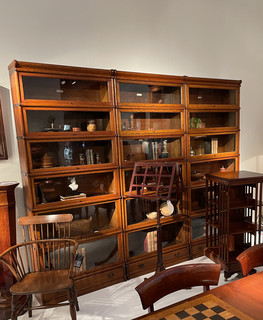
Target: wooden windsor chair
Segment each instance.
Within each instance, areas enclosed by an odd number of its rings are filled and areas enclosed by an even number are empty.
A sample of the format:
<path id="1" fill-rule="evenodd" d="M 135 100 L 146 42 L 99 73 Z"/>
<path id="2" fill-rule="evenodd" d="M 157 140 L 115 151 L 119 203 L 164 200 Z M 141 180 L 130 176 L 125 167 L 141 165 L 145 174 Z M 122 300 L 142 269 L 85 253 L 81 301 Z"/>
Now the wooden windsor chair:
<path id="1" fill-rule="evenodd" d="M 43 309 L 67 305 L 71 306 L 70 307 L 71 320 L 76 320 L 76 300 L 73 277 L 73 266 L 78 245 L 77 241 L 70 239 L 47 239 L 45 240 L 37 240 L 24 242 L 13 246 L 5 251 L 0 255 L 0 259 L 11 271 L 17 281 L 9 290 L 12 295 L 11 310 L 11 320 L 16 320 L 20 313 L 26 309 L 29 313 L 29 317 L 32 317 L 32 310 L 37 309 Z M 32 294 L 42 294 L 51 293 L 56 294 L 63 291 L 67 291 L 68 295 L 68 302 L 38 306 L 32 307 Z M 19 300 L 19 296 L 27 295 L 27 300 L 20 305 Z"/>
<path id="2" fill-rule="evenodd" d="M 22 230 L 24 241 L 29 241 L 49 239 L 62 239 L 60 238 L 69 239 L 71 236 L 71 224 L 73 220 L 73 214 L 50 214 L 48 215 L 26 216 L 18 218 L 18 224 L 22 226 Z M 79 305 L 76 291 L 75 286 L 73 286 L 74 294 L 76 301 L 76 310 L 79 311 Z M 29 303 L 32 303 L 32 297 L 30 297 Z"/>

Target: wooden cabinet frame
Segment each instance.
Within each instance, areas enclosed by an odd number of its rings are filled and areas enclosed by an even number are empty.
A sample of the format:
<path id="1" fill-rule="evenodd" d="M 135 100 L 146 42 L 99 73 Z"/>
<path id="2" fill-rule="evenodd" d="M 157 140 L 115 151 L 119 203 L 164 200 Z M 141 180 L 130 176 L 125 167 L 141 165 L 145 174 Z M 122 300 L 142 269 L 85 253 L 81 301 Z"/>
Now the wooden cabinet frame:
<path id="1" fill-rule="evenodd" d="M 182 224 L 183 243 L 170 246 L 164 249 L 163 259 L 165 267 L 203 254 L 204 238 L 192 240 L 190 235 L 191 219 L 205 216 L 205 210 L 191 212 L 191 191 L 205 186 L 205 179 L 193 179 L 193 172 L 205 168 L 204 174 L 215 168 L 219 170 L 223 163 L 230 163 L 231 170 L 239 170 L 239 93 L 241 81 L 152 74 L 54 65 L 37 63 L 14 61 L 9 67 L 12 94 L 24 193 L 28 215 L 50 214 L 113 202 L 117 203 L 117 226 L 90 234 L 81 240 L 81 245 L 117 236 L 119 260 L 76 274 L 76 285 L 79 293 L 83 294 L 154 270 L 157 255 L 155 251 L 129 258 L 129 245 L 127 239 L 130 234 L 154 227 L 156 221 L 144 217 L 139 221 L 128 223 L 126 203 L 129 199 L 128 189 L 132 172 L 136 158 L 124 156 L 123 140 L 130 149 L 129 142 L 139 145 L 139 140 L 147 139 L 156 140 L 160 152 L 152 159 L 141 159 L 148 161 L 176 161 L 181 165 L 183 180 L 186 189 L 183 194 L 180 214 L 175 214 L 161 219 L 162 224 L 168 227 L 177 223 Z M 36 198 L 35 181 L 41 181 L 45 179 L 56 180 L 61 184 L 64 177 L 85 176 L 94 174 L 113 175 L 111 189 L 114 193 L 102 194 L 95 196 L 43 203 Z M 71 142 L 77 146 L 83 141 L 90 142 L 93 147 L 102 140 L 108 148 L 109 140 L 111 144 L 110 160 L 97 164 L 90 162 L 79 165 L 70 161 L 68 166 L 52 166 L 49 159 L 43 168 L 38 163 L 43 155 L 37 147 L 45 148 L 45 144 Z M 40 90 L 39 96 L 31 95 L 30 85 L 27 89 L 30 94 L 25 97 L 23 76 L 38 77 L 41 81 L 46 78 L 70 81 L 82 81 L 79 85 L 85 92 L 71 94 L 70 89 L 65 96 L 46 96 L 46 91 Z M 215 136 L 222 137 L 226 135 L 235 136 L 235 148 L 225 148 L 226 152 L 190 156 L 190 139 L 196 137 Z M 137 88 L 145 88 L 146 98 L 142 99 L 139 91 L 124 100 L 120 100 L 120 83 L 130 84 Z M 181 154 L 176 157 L 173 152 L 167 153 L 163 140 L 180 139 Z M 212 103 L 196 103 L 190 96 L 190 89 L 200 90 L 204 94 L 211 92 L 214 97 L 214 101 L 207 97 L 202 100 Z M 208 125 L 201 127 L 190 127 L 191 117 L 202 118 Z M 90 120 L 96 120 L 96 130 L 88 131 L 84 123 Z M 65 130 L 66 120 L 76 122 L 77 131 L 72 131 L 72 123 L 69 131 Z M 104 82 L 102 91 L 108 95 L 108 101 L 101 100 L 99 82 Z M 56 300 L 63 300 L 63 297 L 45 297 L 45 302 Z M 82 86 L 83 81 L 93 81 L 95 86 Z M 57 117 L 55 121 L 46 121 L 53 112 Z M 32 155 L 31 144 L 35 147 L 34 151 L 40 154 Z M 154 92 L 154 99 L 150 96 L 150 87 Z M 61 87 L 55 88 L 60 93 Z M 170 148 L 175 148 L 171 143 Z"/>

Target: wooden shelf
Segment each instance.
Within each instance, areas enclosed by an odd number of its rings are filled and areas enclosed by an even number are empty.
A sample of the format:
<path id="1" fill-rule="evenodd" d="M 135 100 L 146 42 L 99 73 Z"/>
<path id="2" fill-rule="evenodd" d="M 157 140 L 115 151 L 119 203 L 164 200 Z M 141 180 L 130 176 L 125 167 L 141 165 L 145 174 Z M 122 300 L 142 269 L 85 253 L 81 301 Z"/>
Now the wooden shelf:
<path id="1" fill-rule="evenodd" d="M 255 208 L 255 203 L 256 203 L 255 199 L 249 198 L 245 199 L 236 199 L 230 203 L 229 208 L 229 210 L 233 210 L 243 208 Z M 218 199 L 212 199 L 208 200 L 209 205 L 210 203 L 217 206 L 219 205 Z"/>
<path id="2" fill-rule="evenodd" d="M 239 222 L 232 223 L 229 227 L 229 234 L 243 234 L 248 232 L 249 233 L 255 233 L 257 230 L 257 226 L 254 224 L 250 222 L 244 221 L 237 221 Z M 219 223 L 217 222 L 209 222 L 208 220 L 208 225 L 209 225 L 217 229 L 219 229 Z"/>

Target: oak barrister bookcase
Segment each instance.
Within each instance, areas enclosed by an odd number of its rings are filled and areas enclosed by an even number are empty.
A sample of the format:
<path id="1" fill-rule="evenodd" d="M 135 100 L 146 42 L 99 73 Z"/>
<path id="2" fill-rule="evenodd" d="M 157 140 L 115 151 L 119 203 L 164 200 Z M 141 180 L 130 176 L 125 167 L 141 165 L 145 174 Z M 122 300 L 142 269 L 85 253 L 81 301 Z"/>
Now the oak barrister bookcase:
<path id="1" fill-rule="evenodd" d="M 129 189 L 134 163 L 138 161 L 178 162 L 181 167 L 185 190 L 181 199 L 171 215 L 162 215 L 162 234 L 163 260 L 165 267 L 202 255 L 205 245 L 205 174 L 221 170 L 234 171 L 239 169 L 239 93 L 241 81 L 198 78 L 180 76 L 160 75 L 44 64 L 14 61 L 9 67 L 13 102 L 27 215 L 62 213 L 72 213 L 74 217 L 73 225 L 74 237 L 78 239 L 80 251 L 85 256 L 83 266 L 75 275 L 76 287 L 80 295 L 153 271 L 156 266 L 156 249 L 154 233 L 156 229 L 156 219 L 154 219 L 155 203 L 129 197 Z M 47 296 L 45 302 L 64 298 Z"/>

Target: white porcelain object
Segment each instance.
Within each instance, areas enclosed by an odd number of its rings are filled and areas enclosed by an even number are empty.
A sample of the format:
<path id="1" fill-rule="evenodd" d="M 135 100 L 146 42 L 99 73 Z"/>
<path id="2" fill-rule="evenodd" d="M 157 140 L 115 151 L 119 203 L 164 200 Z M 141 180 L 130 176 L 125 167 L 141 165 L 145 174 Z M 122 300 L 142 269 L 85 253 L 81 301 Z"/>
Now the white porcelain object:
<path id="1" fill-rule="evenodd" d="M 146 214 L 147 218 L 150 219 L 156 219 L 157 217 L 157 212 L 150 212 Z"/>
<path id="2" fill-rule="evenodd" d="M 174 208 L 173 204 L 168 200 L 168 201 L 164 202 L 160 205 L 160 211 L 163 216 L 169 216 L 173 214 L 174 210 Z M 169 203 L 167 202 L 169 201 Z"/>

